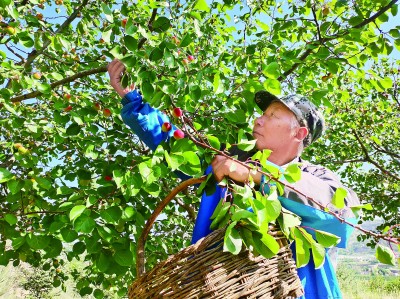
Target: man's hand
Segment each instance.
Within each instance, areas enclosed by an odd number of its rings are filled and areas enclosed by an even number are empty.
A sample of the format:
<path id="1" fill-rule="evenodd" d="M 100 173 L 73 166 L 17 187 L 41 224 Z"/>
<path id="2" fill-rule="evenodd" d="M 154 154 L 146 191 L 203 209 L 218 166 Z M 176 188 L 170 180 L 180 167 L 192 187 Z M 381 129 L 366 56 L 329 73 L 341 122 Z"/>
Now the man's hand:
<path id="1" fill-rule="evenodd" d="M 214 175 L 217 181 L 220 182 L 224 177 L 228 177 L 235 181 L 239 183 L 244 183 L 249 181 L 250 174 L 253 178 L 255 183 L 258 184 L 260 183 L 261 175 L 258 171 L 254 170 L 254 171 L 232 160 L 221 155 L 217 155 L 214 159 L 211 164 L 213 169 Z"/>
<path id="2" fill-rule="evenodd" d="M 134 85 L 131 85 L 130 88 L 126 88 L 124 89 L 121 84 L 121 79 L 125 70 L 125 66 L 124 65 L 120 60 L 116 59 L 114 59 L 108 66 L 108 72 L 110 79 L 110 84 L 118 94 L 122 97 L 123 97 L 134 88 Z"/>

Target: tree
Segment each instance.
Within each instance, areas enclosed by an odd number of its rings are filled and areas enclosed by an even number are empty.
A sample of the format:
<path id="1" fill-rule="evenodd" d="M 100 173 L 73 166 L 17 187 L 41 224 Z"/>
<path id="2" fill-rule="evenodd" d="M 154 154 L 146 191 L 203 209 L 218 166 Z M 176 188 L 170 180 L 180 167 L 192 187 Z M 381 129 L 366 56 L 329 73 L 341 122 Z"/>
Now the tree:
<path id="1" fill-rule="evenodd" d="M 397 124 L 400 105 L 398 93 L 399 62 L 387 56 L 400 49 L 400 26 L 383 29 L 390 19 L 397 16 L 398 1 L 366 1 L 350 3 L 346 1 L 236 1 L 131 1 L 20 1 L 0 0 L 1 21 L 0 72 L 1 91 L 0 184 L 0 264 L 23 261 L 39 267 L 64 253 L 68 260 L 77 259 L 87 262 L 87 279 L 76 282 L 82 296 L 91 293 L 101 298 L 101 288 L 115 287 L 120 295 L 125 294 L 127 285 L 135 276 L 135 246 L 146 220 L 155 206 L 178 182 L 164 162 L 164 155 L 150 152 L 121 121 L 119 98 L 110 88 L 105 74 L 107 62 L 116 57 L 124 61 L 128 69 L 125 84 L 136 83 L 147 101 L 169 113 L 173 107 L 181 107 L 197 131 L 214 145 L 245 141 L 249 122 L 254 114 L 253 93 L 263 88 L 275 94 L 299 93 L 309 96 L 315 103 L 324 105 L 329 127 L 324 138 L 306 152 L 306 157 L 337 170 L 360 195 L 364 203 L 373 203 L 374 209 L 366 212 L 365 220 L 378 216 L 384 219 L 383 229 L 399 223 L 399 135 Z M 198 199 L 191 189 L 164 210 L 165 218 L 157 223 L 156 231 L 148 242 L 147 265 L 151 265 L 188 244 Z M 213 152 L 197 146 L 185 138 L 179 142 L 167 163 L 191 175 L 200 176 L 204 167 L 199 157 L 209 162 Z M 62 275 L 55 275 L 55 283 L 64 280 Z M 399 236 L 395 226 L 390 233 Z"/>

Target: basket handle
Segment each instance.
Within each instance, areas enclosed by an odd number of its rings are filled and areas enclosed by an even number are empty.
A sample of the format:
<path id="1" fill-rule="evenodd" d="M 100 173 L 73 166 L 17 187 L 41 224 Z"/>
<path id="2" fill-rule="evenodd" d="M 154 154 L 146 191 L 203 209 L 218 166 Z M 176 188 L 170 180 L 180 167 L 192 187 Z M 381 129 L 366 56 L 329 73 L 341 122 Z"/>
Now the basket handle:
<path id="1" fill-rule="evenodd" d="M 185 181 L 180 184 L 176 187 L 158 204 L 156 208 L 147 221 L 144 227 L 140 237 L 138 241 L 137 250 L 137 259 L 136 266 L 137 278 L 143 275 L 145 271 L 144 260 L 144 246 L 148 235 L 156 219 L 161 212 L 174 197 L 180 192 L 184 190 L 189 186 L 203 182 L 207 176 L 203 176 L 199 178 L 192 178 Z"/>

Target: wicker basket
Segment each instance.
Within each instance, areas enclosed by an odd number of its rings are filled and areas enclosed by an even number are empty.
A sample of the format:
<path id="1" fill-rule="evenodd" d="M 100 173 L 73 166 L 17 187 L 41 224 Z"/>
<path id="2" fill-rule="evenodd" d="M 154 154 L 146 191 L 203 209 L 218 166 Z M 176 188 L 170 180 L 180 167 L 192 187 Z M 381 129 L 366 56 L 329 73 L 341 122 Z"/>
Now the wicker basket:
<path id="1" fill-rule="evenodd" d="M 267 259 L 261 256 L 255 257 L 246 249 L 237 255 L 222 251 L 223 246 L 224 230 L 218 230 L 181 251 L 156 265 L 151 271 L 144 273 L 144 257 L 143 252 L 145 239 L 158 214 L 171 199 L 161 202 L 147 223 L 138 244 L 138 277 L 129 288 L 129 299 L 156 298 L 256 298 L 297 298 L 303 294 L 301 283 L 297 275 L 296 267 L 287 240 L 281 232 L 270 226 L 270 234 L 274 236 L 281 246 L 279 253 L 274 257 Z"/>

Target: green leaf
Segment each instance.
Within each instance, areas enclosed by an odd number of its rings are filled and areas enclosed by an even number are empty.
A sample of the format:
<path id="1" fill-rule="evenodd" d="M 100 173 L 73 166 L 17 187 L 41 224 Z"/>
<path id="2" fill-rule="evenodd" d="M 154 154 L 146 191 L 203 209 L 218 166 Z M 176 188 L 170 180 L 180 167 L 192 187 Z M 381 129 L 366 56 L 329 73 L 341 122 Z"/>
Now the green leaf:
<path id="1" fill-rule="evenodd" d="M 35 177 L 36 182 L 40 185 L 39 186 L 43 188 L 44 189 L 49 190 L 52 186 L 51 182 L 44 178 L 39 177 Z"/>
<path id="2" fill-rule="evenodd" d="M 211 146 L 212 147 L 219 150 L 220 148 L 220 143 L 218 138 L 212 135 L 208 135 L 210 134 L 206 135 L 208 141 Z"/>
<path id="3" fill-rule="evenodd" d="M 216 94 L 220 94 L 224 92 L 225 90 L 223 83 L 223 82 L 220 78 L 220 73 L 216 73 L 214 76 L 213 86 L 215 95 Z"/>
<path id="4" fill-rule="evenodd" d="M 263 69 L 263 74 L 269 78 L 274 79 L 278 79 L 280 75 L 279 65 L 277 62 L 273 62 L 269 64 Z"/>
<path id="5" fill-rule="evenodd" d="M 377 247 L 376 252 L 375 254 L 378 261 L 384 264 L 392 265 L 396 265 L 396 258 L 394 253 L 390 248 L 383 246 L 379 244 Z"/>
<path id="6" fill-rule="evenodd" d="M 157 61 L 163 58 L 164 53 L 161 49 L 157 48 L 154 48 L 152 52 L 150 53 L 149 58 L 152 61 Z"/>
<path id="7" fill-rule="evenodd" d="M 141 86 L 141 90 L 143 94 L 144 98 L 152 98 L 152 97 L 154 93 L 154 88 L 152 84 L 149 81 L 145 80 L 147 81 L 143 81 Z"/>
<path id="8" fill-rule="evenodd" d="M 12 226 L 13 226 L 18 222 L 18 218 L 13 214 L 5 214 L 4 217 L 5 221 L 11 225 Z"/>
<path id="9" fill-rule="evenodd" d="M 266 230 L 262 232 L 262 234 L 261 241 L 267 246 L 272 253 L 274 255 L 275 255 L 279 252 L 280 248 L 280 246 L 279 244 L 273 236 L 269 235 L 267 230 Z"/>
<path id="10" fill-rule="evenodd" d="M 76 123 L 72 123 L 66 130 L 66 134 L 70 136 L 78 135 L 81 130 L 81 127 Z"/>
<path id="11" fill-rule="evenodd" d="M 74 229 L 78 232 L 86 233 L 88 234 L 92 232 L 96 225 L 96 222 L 90 217 L 86 215 L 80 215 L 79 217 L 75 219 L 74 224 Z"/>
<path id="12" fill-rule="evenodd" d="M 0 183 L 3 183 L 8 181 L 14 178 L 15 177 L 11 172 L 4 168 L 0 168 Z"/>
<path id="13" fill-rule="evenodd" d="M 133 37 L 128 35 L 124 37 L 124 42 L 127 49 L 133 52 L 135 52 L 137 51 L 138 43 L 136 39 Z"/>
<path id="14" fill-rule="evenodd" d="M 30 248 L 34 250 L 40 250 L 45 248 L 49 245 L 50 241 L 50 238 L 47 236 L 40 235 L 36 235 L 32 233 L 26 235 L 26 241 Z"/>
<path id="15" fill-rule="evenodd" d="M 297 268 L 300 268 L 308 264 L 308 263 L 310 259 L 310 254 L 309 247 L 305 245 L 302 239 L 301 238 L 297 238 L 295 239 L 296 257 L 296 264 Z"/>
<path id="16" fill-rule="evenodd" d="M 364 209 L 366 210 L 370 210 L 370 211 L 374 210 L 372 204 L 370 203 L 367 204 L 355 206 L 350 207 L 352 211 L 355 215 L 356 217 L 360 217 L 361 216 L 360 214 L 360 210 Z"/>
<path id="17" fill-rule="evenodd" d="M 197 1 L 196 2 L 196 3 L 194 7 L 194 10 L 206 11 L 206 12 L 210 11 L 210 9 L 206 1 L 207 0 L 199 0 Z"/>
<path id="18" fill-rule="evenodd" d="M 183 48 L 189 46 L 193 41 L 190 35 L 191 34 L 186 34 L 182 39 L 179 45 Z"/>
<path id="19" fill-rule="evenodd" d="M 341 209 L 345 207 L 345 202 L 344 200 L 347 195 L 347 190 L 339 187 L 340 188 L 337 188 L 333 196 L 332 200 L 332 204 L 339 209 Z"/>
<path id="20" fill-rule="evenodd" d="M 111 23 L 113 23 L 113 19 L 112 12 L 108 5 L 103 2 L 101 3 L 102 9 L 103 11 L 107 20 Z"/>
<path id="21" fill-rule="evenodd" d="M 171 154 L 170 156 L 167 151 L 164 151 L 164 153 L 165 159 L 168 165 L 171 169 L 173 171 L 179 168 L 179 167 L 185 160 L 183 156 Z"/>
<path id="22" fill-rule="evenodd" d="M 11 4 L 11 0 L 0 0 L 0 7 L 4 8 L 10 4 Z"/>
<path id="23" fill-rule="evenodd" d="M 119 206 L 114 206 L 100 212 L 100 215 L 106 222 L 111 223 L 118 223 L 118 222 L 122 216 L 122 211 Z"/>
<path id="24" fill-rule="evenodd" d="M 105 253 L 101 252 L 97 260 L 96 261 L 96 265 L 97 269 L 101 272 L 105 272 L 109 267 L 111 262 L 110 258 L 108 254 L 103 254 Z"/>
<path id="25" fill-rule="evenodd" d="M 13 180 L 15 179 L 7 181 L 7 186 L 11 193 L 14 194 L 18 193 L 23 187 L 24 186 L 24 182 L 20 180 Z"/>
<path id="26" fill-rule="evenodd" d="M 241 140 L 237 145 L 237 146 L 240 150 L 247 151 L 251 151 L 255 147 L 257 140 Z"/>
<path id="27" fill-rule="evenodd" d="M 311 245 L 311 250 L 313 258 L 314 263 L 315 265 L 315 269 L 318 269 L 322 267 L 325 261 L 325 257 L 326 253 L 325 249 L 322 245 L 315 242 L 314 241 Z"/>
<path id="28" fill-rule="evenodd" d="M 230 206 L 231 206 L 230 202 L 224 202 L 221 207 L 217 215 L 212 222 L 210 226 L 210 229 L 214 230 L 215 229 L 219 226 L 218 225 L 225 216 L 229 210 Z"/>
<path id="29" fill-rule="evenodd" d="M 65 242 L 70 243 L 74 241 L 78 238 L 78 233 L 70 228 L 63 228 L 62 230 L 61 228 L 61 233 L 62 237 Z"/>
<path id="30" fill-rule="evenodd" d="M 233 213 L 232 218 L 231 216 L 232 221 L 238 221 L 242 219 L 245 219 L 250 218 L 255 216 L 255 214 L 247 210 L 240 209 L 240 210 L 235 211 L 235 213 Z"/>
<path id="31" fill-rule="evenodd" d="M 268 78 L 264 81 L 263 85 L 265 89 L 269 92 L 274 95 L 280 95 L 281 93 L 281 85 L 280 81 L 279 81 L 275 79 Z"/>
<path id="32" fill-rule="evenodd" d="M 386 77 L 380 80 L 379 79 L 379 83 L 384 87 L 382 88 L 388 89 L 392 87 L 393 83 L 392 79 L 388 77 Z"/>
<path id="33" fill-rule="evenodd" d="M 23 237 L 19 237 L 12 240 L 12 246 L 14 250 L 18 250 L 18 248 L 20 248 L 25 242 L 25 236 Z"/>
<path id="34" fill-rule="evenodd" d="M 58 257 L 61 253 L 63 248 L 62 243 L 59 239 L 53 238 L 52 238 L 50 242 L 49 246 L 46 247 L 45 250 L 46 251 L 45 258 L 53 258 Z"/>
<path id="35" fill-rule="evenodd" d="M 228 251 L 235 255 L 239 254 L 241 250 L 242 246 L 242 240 L 239 232 L 235 227 L 236 223 L 238 222 L 234 221 L 228 227 L 225 233 L 223 251 L 226 252 Z"/>
<path id="36" fill-rule="evenodd" d="M 87 208 L 83 205 L 77 205 L 72 208 L 69 214 L 69 217 L 71 221 L 73 221 L 83 213 L 86 209 Z"/>
<path id="37" fill-rule="evenodd" d="M 253 238 L 253 242 L 254 248 L 256 251 L 256 252 L 260 254 L 264 257 L 268 259 L 274 256 L 275 254 L 268 246 L 264 244 L 261 240 L 263 236 L 261 233 L 253 231 L 252 234 Z"/>
<path id="38" fill-rule="evenodd" d="M 293 163 L 295 164 L 290 164 L 285 170 L 284 175 L 285 179 L 290 183 L 293 183 L 299 181 L 301 178 L 301 171 L 298 165 L 299 164 Z"/>
<path id="39" fill-rule="evenodd" d="M 316 239 L 318 243 L 327 248 L 330 248 L 337 245 L 341 240 L 341 238 L 335 235 L 324 231 L 316 230 L 315 231 Z"/>
<path id="40" fill-rule="evenodd" d="M 163 32 L 167 31 L 170 27 L 170 21 L 167 17 L 161 16 L 154 21 L 153 26 L 153 30 L 157 32 Z"/>
<path id="41" fill-rule="evenodd" d="M 124 266 L 130 266 L 134 264 L 135 260 L 133 255 L 131 251 L 127 250 L 119 250 L 115 252 L 113 256 L 114 259 L 119 265 Z"/>

